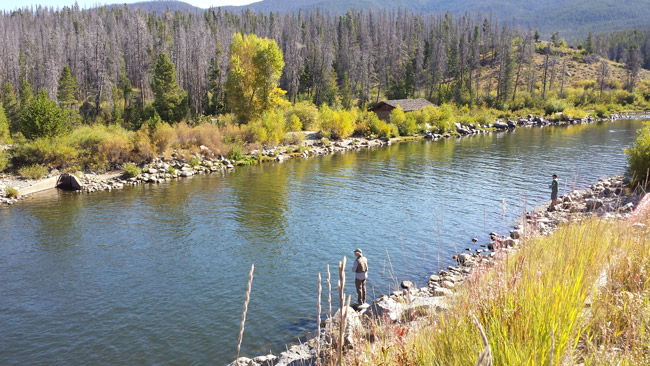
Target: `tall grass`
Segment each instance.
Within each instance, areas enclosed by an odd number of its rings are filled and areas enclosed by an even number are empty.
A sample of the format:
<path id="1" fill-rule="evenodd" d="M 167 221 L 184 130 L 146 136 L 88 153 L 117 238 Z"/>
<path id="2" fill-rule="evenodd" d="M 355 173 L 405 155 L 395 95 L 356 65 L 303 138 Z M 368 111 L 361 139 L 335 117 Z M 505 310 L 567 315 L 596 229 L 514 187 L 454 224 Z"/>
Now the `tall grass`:
<path id="1" fill-rule="evenodd" d="M 397 339 L 404 340 L 393 347 L 365 345 L 363 355 L 350 355 L 346 363 L 357 364 L 363 359 L 366 364 L 407 365 L 476 365 L 482 354 L 485 365 L 488 347 L 493 365 L 555 365 L 581 363 L 594 364 L 617 364 L 613 361 L 649 360 L 650 356 L 650 316 L 650 232 L 631 228 L 627 223 L 613 223 L 591 219 L 584 222 L 562 226 L 551 236 L 529 239 L 518 252 L 500 252 L 501 258 L 492 266 L 479 268 L 467 279 L 455 298 L 453 305 L 447 312 L 423 319 L 424 324 L 410 332 L 399 332 Z M 385 325 L 372 330 L 381 333 L 376 338 L 383 339 L 382 332 L 395 333 L 394 327 Z M 597 286 L 603 273 L 607 273 L 607 287 Z M 600 350 L 607 350 L 605 358 Z"/>

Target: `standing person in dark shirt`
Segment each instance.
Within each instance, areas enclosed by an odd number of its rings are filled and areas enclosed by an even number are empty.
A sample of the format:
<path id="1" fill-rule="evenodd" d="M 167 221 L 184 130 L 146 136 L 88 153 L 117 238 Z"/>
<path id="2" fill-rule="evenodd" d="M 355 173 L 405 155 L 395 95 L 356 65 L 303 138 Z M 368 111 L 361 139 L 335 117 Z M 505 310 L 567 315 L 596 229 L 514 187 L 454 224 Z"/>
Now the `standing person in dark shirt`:
<path id="1" fill-rule="evenodd" d="M 555 206 L 557 203 L 558 190 L 558 186 L 557 175 L 553 173 L 553 180 L 551 184 L 550 183 L 549 188 L 551 188 L 551 196 L 552 202 L 549 208 L 549 210 L 553 210 Z"/>
<path id="2" fill-rule="evenodd" d="M 352 271 L 355 272 L 355 285 L 358 297 L 358 305 L 362 305 L 365 304 L 366 296 L 366 285 L 367 273 L 368 269 L 367 258 L 362 255 L 362 249 L 355 249 L 354 253 L 355 253 L 356 258 L 353 264 Z"/>

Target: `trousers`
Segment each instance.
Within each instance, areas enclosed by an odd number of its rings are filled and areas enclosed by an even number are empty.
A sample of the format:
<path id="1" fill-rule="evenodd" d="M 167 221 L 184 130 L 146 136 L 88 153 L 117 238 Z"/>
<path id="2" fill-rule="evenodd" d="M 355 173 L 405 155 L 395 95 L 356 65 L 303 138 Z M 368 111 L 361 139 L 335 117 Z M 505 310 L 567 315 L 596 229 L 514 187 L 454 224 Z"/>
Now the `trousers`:
<path id="1" fill-rule="evenodd" d="M 355 285 L 358 297 L 358 303 L 361 304 L 365 303 L 366 297 L 366 280 L 355 279 Z"/>

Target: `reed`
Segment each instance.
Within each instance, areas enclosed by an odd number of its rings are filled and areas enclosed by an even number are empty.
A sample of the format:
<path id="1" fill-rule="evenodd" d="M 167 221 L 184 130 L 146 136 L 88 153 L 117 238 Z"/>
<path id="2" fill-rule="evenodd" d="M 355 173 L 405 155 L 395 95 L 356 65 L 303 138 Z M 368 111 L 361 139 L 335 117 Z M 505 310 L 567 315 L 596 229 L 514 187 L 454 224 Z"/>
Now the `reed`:
<path id="1" fill-rule="evenodd" d="M 339 328 L 338 351 L 338 364 L 342 365 L 343 336 L 345 327 L 345 321 L 347 313 L 347 307 L 345 307 L 346 296 L 344 291 L 345 281 L 345 268 L 347 259 L 348 258 L 344 256 L 342 261 L 339 264 L 339 279 L 338 286 L 340 302 L 340 317 Z M 349 304 L 349 298 L 348 301 Z"/>
<path id="2" fill-rule="evenodd" d="M 249 274 L 249 278 L 248 282 L 247 289 L 242 316 L 242 319 L 240 325 L 240 330 L 238 343 L 237 348 L 237 355 L 236 360 L 240 359 L 239 358 L 243 336 L 245 325 L 247 310 L 251 292 L 253 277 L 254 268 L 254 264 L 252 264 Z"/>
<path id="3" fill-rule="evenodd" d="M 321 335 L 321 324 L 320 326 L 321 318 L 321 295 L 322 291 L 321 280 L 321 274 L 319 271 L 318 278 L 318 293 L 317 312 L 317 316 L 316 320 L 317 324 L 317 357 L 320 357 Z"/>
<path id="4" fill-rule="evenodd" d="M 328 295 L 328 321 L 329 327 L 328 332 L 331 336 L 333 330 L 332 327 L 332 293 L 331 278 L 330 267 L 328 263 L 327 265 L 327 273 Z"/>

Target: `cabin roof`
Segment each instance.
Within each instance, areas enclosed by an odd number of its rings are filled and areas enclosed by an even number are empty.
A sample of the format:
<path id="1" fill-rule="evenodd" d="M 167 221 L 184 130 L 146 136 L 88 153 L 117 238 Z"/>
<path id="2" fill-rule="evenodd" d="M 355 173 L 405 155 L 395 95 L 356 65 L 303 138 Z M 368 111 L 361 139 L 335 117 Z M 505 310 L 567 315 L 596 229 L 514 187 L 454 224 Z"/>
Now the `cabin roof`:
<path id="1" fill-rule="evenodd" d="M 408 99 L 390 100 L 386 100 L 381 102 L 373 109 L 380 108 L 383 104 L 388 105 L 394 108 L 401 107 L 404 112 L 419 110 L 427 106 L 432 106 L 435 105 L 425 99 L 420 98 L 418 99 Z"/>

